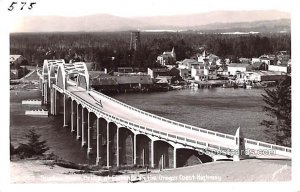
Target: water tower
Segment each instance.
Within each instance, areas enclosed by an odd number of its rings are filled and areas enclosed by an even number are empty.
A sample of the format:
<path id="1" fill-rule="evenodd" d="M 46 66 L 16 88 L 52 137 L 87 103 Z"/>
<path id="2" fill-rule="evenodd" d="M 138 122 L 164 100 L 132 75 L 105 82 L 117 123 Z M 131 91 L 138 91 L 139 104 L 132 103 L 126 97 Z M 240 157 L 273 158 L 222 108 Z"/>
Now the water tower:
<path id="1" fill-rule="evenodd" d="M 141 46 L 140 35 L 140 31 L 132 31 L 131 34 L 130 46 L 130 50 L 134 50 L 135 51 L 139 50 L 140 46 Z"/>

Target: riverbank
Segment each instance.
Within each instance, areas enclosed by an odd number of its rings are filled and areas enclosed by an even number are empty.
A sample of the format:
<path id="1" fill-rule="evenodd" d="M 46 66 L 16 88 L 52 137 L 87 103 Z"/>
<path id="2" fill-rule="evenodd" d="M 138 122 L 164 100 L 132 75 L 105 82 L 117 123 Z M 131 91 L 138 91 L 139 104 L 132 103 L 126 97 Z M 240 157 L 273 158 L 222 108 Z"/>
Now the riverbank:
<path id="1" fill-rule="evenodd" d="M 86 173 L 75 169 L 61 167 L 51 163 L 53 160 L 28 160 L 11 161 L 10 165 L 11 173 L 10 178 L 12 183 L 127 183 L 131 180 L 149 183 L 178 183 L 218 182 L 256 182 L 285 181 L 291 181 L 291 161 L 287 160 L 266 160 L 250 159 L 237 162 L 217 162 L 202 164 L 194 166 L 160 171 L 154 170 L 148 174 L 139 174 L 133 171 L 121 175 L 107 176 L 98 176 L 91 172 Z"/>

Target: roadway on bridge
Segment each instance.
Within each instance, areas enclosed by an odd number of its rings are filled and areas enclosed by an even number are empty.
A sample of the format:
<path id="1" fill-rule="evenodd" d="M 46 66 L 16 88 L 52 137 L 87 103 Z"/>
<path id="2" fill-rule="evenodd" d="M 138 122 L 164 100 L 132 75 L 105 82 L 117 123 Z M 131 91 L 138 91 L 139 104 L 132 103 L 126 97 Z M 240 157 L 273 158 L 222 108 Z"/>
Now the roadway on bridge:
<path id="1" fill-rule="evenodd" d="M 227 148 L 233 149 L 234 144 L 234 140 L 227 139 L 212 135 L 203 133 L 201 132 L 195 131 L 185 128 L 151 117 L 145 115 L 127 108 L 100 95 L 93 92 L 88 92 L 83 89 L 79 87 L 69 85 L 67 89 L 69 91 L 83 99 L 87 102 L 98 108 L 103 111 L 115 116 L 131 122 L 135 124 L 155 130 L 160 131 L 178 136 L 184 137 L 195 140 L 205 142 L 212 144 L 221 146 Z M 97 104 L 101 99 L 102 107 Z"/>

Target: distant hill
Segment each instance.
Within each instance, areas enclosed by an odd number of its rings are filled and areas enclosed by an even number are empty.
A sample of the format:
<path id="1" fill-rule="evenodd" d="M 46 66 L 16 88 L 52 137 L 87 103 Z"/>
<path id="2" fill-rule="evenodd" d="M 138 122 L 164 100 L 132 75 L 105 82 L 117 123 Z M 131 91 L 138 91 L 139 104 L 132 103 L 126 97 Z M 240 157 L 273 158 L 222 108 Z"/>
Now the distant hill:
<path id="1" fill-rule="evenodd" d="M 22 18 L 20 28 L 18 32 L 63 32 L 84 31 L 88 32 L 97 31 L 119 31 L 134 30 L 138 29 L 143 30 L 158 30 L 162 29 L 183 30 L 213 30 L 217 29 L 219 30 L 240 29 L 243 31 L 245 29 L 254 31 L 255 30 L 267 32 L 271 29 L 271 32 L 281 31 L 285 30 L 290 31 L 290 13 L 271 10 L 263 11 L 218 11 L 187 15 L 165 16 L 141 17 L 136 17 L 128 18 L 115 16 L 107 14 L 102 14 L 78 17 L 46 16 L 30 16 Z"/>
<path id="2" fill-rule="evenodd" d="M 262 33 L 271 32 L 273 33 L 278 32 L 285 32 L 289 33 L 291 30 L 291 23 L 290 19 L 278 19 L 280 20 L 260 21 L 248 22 L 228 23 L 216 23 L 205 25 L 200 26 L 192 27 L 189 29 L 207 32 L 258 32 Z"/>

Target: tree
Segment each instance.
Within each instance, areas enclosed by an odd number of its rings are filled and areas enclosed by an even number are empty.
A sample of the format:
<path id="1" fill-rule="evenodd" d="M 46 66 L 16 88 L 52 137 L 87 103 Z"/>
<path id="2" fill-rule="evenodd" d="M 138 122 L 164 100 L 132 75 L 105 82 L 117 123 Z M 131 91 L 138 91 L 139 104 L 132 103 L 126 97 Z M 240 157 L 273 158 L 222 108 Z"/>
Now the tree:
<path id="1" fill-rule="evenodd" d="M 262 94 L 263 100 L 266 104 L 263 109 L 273 120 L 264 120 L 260 123 L 268 128 L 265 131 L 268 136 L 279 145 L 284 145 L 291 146 L 291 78 L 287 76 L 285 78 L 281 79 L 274 89 L 265 89 L 266 94 Z"/>
<path id="2" fill-rule="evenodd" d="M 47 147 L 46 142 L 47 141 L 40 141 L 40 135 L 37 134 L 34 129 L 30 129 L 28 133 L 26 134 L 26 138 L 28 138 L 28 143 L 26 144 L 20 143 L 20 146 L 15 150 L 17 154 L 18 154 L 22 157 L 31 157 L 35 155 L 43 155 L 48 149 L 49 151 L 49 147 Z"/>

